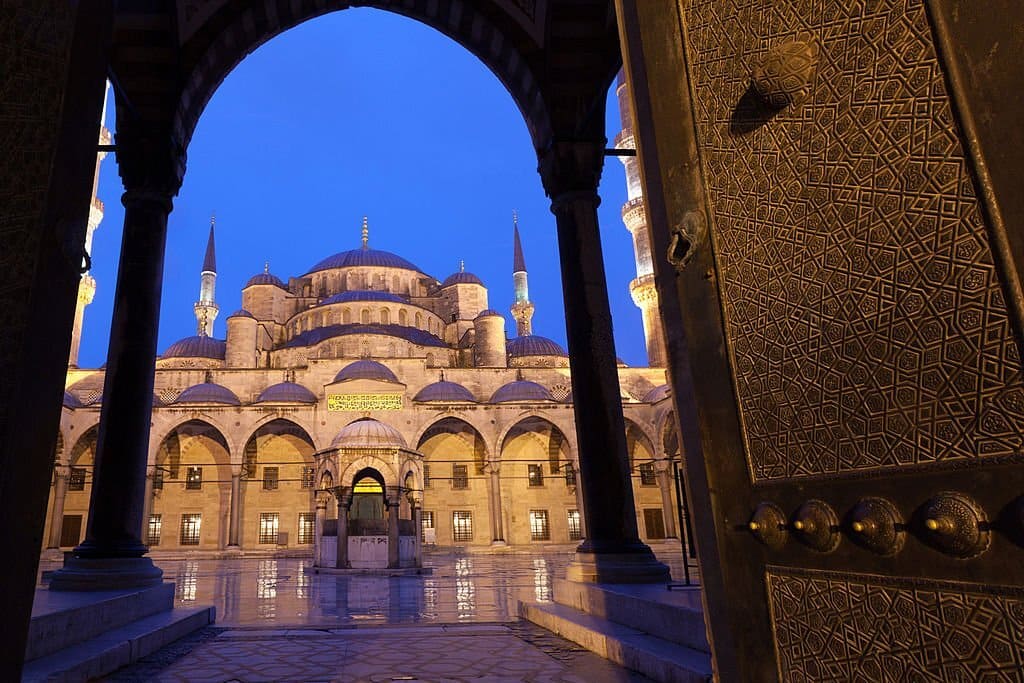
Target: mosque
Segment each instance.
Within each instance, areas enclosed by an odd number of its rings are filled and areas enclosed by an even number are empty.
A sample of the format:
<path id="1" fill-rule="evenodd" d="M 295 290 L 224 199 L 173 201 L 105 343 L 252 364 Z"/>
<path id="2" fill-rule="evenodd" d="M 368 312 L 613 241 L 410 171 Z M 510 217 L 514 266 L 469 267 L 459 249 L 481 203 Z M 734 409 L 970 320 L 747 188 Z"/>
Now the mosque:
<path id="1" fill-rule="evenodd" d="M 569 544 L 585 537 L 568 355 L 557 342 L 533 332 L 527 266 L 517 224 L 513 219 L 514 336 L 506 333 L 506 317 L 490 305 L 486 284 L 463 267 L 440 281 L 400 255 L 372 248 L 365 218 L 360 246 L 325 257 L 301 275 L 281 279 L 265 267 L 242 287 L 242 308 L 226 317 L 226 338 L 215 336 L 217 268 L 213 222 L 201 267 L 196 333 L 165 348 L 156 363 L 143 537 L 153 552 L 231 553 L 311 553 L 322 567 L 416 566 L 423 543 L 483 550 L 540 544 Z M 672 456 L 677 453 L 658 317 L 654 306 L 645 228 L 629 203 L 623 213 L 634 235 L 639 275 L 630 288 L 643 311 L 650 367 L 618 367 L 639 528 L 645 542 L 675 543 L 678 498 Z M 45 537 L 46 549 L 69 549 L 81 542 L 87 517 L 105 370 L 78 368 L 75 357 L 81 332 L 81 310 L 96 284 L 87 277 L 76 325 Z"/>

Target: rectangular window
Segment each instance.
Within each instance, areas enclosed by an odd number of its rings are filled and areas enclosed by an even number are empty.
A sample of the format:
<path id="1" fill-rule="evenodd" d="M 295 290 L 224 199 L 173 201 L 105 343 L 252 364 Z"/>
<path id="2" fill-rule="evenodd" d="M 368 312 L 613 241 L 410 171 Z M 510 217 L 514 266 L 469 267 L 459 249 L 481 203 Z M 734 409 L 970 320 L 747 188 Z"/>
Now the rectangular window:
<path id="1" fill-rule="evenodd" d="M 298 544 L 312 544 L 314 540 L 315 513 L 306 513 L 299 513 L 298 522 Z"/>
<path id="2" fill-rule="evenodd" d="M 570 541 L 575 541 L 582 540 L 581 526 L 580 521 L 580 512 L 574 509 L 567 512 L 568 522 L 568 536 Z"/>
<path id="3" fill-rule="evenodd" d="M 148 521 L 146 543 L 149 546 L 159 546 L 162 528 L 161 514 L 151 514 Z"/>
<path id="4" fill-rule="evenodd" d="M 71 467 L 68 480 L 68 491 L 84 491 L 85 487 L 85 469 L 78 467 Z"/>
<path id="5" fill-rule="evenodd" d="M 277 490 L 279 481 L 279 467 L 263 467 L 263 482 L 262 486 L 263 490 Z"/>
<path id="6" fill-rule="evenodd" d="M 657 484 L 654 463 L 652 462 L 647 462 L 639 464 L 639 469 L 641 485 L 646 486 L 654 486 Z"/>
<path id="7" fill-rule="evenodd" d="M 665 530 L 662 512 L 660 508 L 643 509 L 646 534 L 648 539 L 665 539 Z"/>
<path id="8" fill-rule="evenodd" d="M 201 517 L 201 513 L 186 513 L 181 516 L 180 540 L 180 545 L 199 545 L 200 541 Z"/>
<path id="9" fill-rule="evenodd" d="M 434 511 L 421 511 L 421 541 L 427 543 L 436 543 L 436 536 L 434 516 Z M 431 531 L 428 533 L 428 529 Z"/>
<path id="10" fill-rule="evenodd" d="M 198 490 L 202 488 L 202 467 L 187 467 L 186 484 L 185 488 L 188 490 Z"/>
<path id="11" fill-rule="evenodd" d="M 162 468 L 158 468 L 154 470 L 152 481 L 152 486 L 153 490 L 162 490 L 164 486 L 164 472 Z"/>
<path id="12" fill-rule="evenodd" d="M 175 480 L 179 479 L 180 475 L 180 453 L 170 453 L 167 460 L 169 476 L 170 479 Z"/>
<path id="13" fill-rule="evenodd" d="M 469 511 L 453 511 L 453 542 L 467 542 L 471 541 L 473 537 L 472 522 L 472 513 Z"/>
<path id="14" fill-rule="evenodd" d="M 528 472 L 529 486 L 534 487 L 539 487 L 544 485 L 544 474 L 542 465 L 536 464 L 530 464 L 528 467 Z"/>
<path id="15" fill-rule="evenodd" d="M 259 544 L 276 544 L 278 540 L 279 518 L 279 513 L 260 513 Z"/>
<path id="16" fill-rule="evenodd" d="M 62 521 L 60 547 L 72 547 L 78 545 L 81 539 L 82 515 L 64 515 Z"/>
<path id="17" fill-rule="evenodd" d="M 567 487 L 572 487 L 576 486 L 576 472 L 573 468 L 571 464 L 567 464 L 564 469 L 565 475 L 565 483 Z"/>
<path id="18" fill-rule="evenodd" d="M 530 517 L 531 541 L 545 541 L 550 540 L 550 532 L 548 520 L 548 514 L 546 510 L 530 510 Z"/>
<path id="19" fill-rule="evenodd" d="M 423 468 L 423 482 L 424 488 L 431 488 L 430 473 L 430 466 L 424 463 Z"/>
<path id="20" fill-rule="evenodd" d="M 254 442 L 250 442 L 252 447 L 247 446 L 244 455 L 244 461 L 243 468 L 241 473 L 242 477 L 248 479 L 255 478 L 256 474 L 256 470 L 257 450 Z"/>
<path id="21" fill-rule="evenodd" d="M 311 489 L 314 487 L 315 473 L 315 466 L 304 466 L 302 472 L 301 488 L 306 489 Z"/>
<path id="22" fill-rule="evenodd" d="M 468 473 L 466 465 L 461 465 L 453 464 L 452 469 L 452 478 L 451 485 L 452 489 L 466 489 L 469 487 L 468 480 Z"/>

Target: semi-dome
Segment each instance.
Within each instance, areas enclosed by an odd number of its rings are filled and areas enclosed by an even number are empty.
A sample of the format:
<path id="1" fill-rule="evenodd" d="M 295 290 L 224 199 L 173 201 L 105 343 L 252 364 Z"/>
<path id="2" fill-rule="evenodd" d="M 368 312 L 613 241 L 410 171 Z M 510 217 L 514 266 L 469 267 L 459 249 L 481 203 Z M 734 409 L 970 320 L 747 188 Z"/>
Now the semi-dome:
<path id="1" fill-rule="evenodd" d="M 553 397 L 547 388 L 535 382 L 524 380 L 519 380 L 505 384 L 495 391 L 490 400 L 491 403 L 515 402 L 520 401 L 554 401 Z"/>
<path id="2" fill-rule="evenodd" d="M 442 380 L 423 387 L 415 396 L 413 400 L 417 402 L 434 402 L 432 401 L 445 402 L 451 401 L 460 402 L 477 402 L 475 396 L 465 387 L 457 383 Z"/>
<path id="3" fill-rule="evenodd" d="M 545 337 L 537 335 L 526 335 L 513 338 L 507 342 L 507 352 L 510 357 L 539 356 L 549 356 L 568 357 L 566 351 L 557 343 Z"/>
<path id="4" fill-rule="evenodd" d="M 655 403 L 669 397 L 671 389 L 670 384 L 663 384 L 652 389 L 645 394 L 642 401 L 648 403 Z"/>
<path id="5" fill-rule="evenodd" d="M 308 388 L 293 382 L 283 382 L 269 386 L 263 390 L 256 399 L 257 403 L 263 402 L 282 403 L 317 403 L 317 398 Z"/>
<path id="6" fill-rule="evenodd" d="M 256 285 L 272 285 L 283 289 L 287 289 L 285 283 L 278 277 L 268 272 L 264 272 L 253 276 L 247 282 L 244 288 Z"/>
<path id="7" fill-rule="evenodd" d="M 373 302 L 409 303 L 408 299 L 399 295 L 388 292 L 368 290 L 351 290 L 332 295 L 322 300 L 319 305 L 325 305 L 352 302 L 362 302 L 366 301 Z"/>
<path id="8" fill-rule="evenodd" d="M 447 277 L 442 283 L 441 287 L 446 287 L 458 284 L 470 284 L 483 286 L 483 283 L 478 276 L 472 273 L 464 271 L 459 271 Z"/>
<path id="9" fill-rule="evenodd" d="M 378 324 L 346 323 L 314 328 L 298 334 L 286 343 L 284 347 L 311 346 L 330 338 L 349 335 L 368 334 L 396 337 L 420 346 L 446 347 L 446 343 L 433 334 L 417 328 L 393 324 Z"/>
<path id="10" fill-rule="evenodd" d="M 322 260 L 309 269 L 308 273 L 312 273 L 325 270 L 341 268 L 365 266 L 370 267 L 382 267 L 395 268 L 414 271 L 418 273 L 422 272 L 419 268 L 407 260 L 393 253 L 387 251 L 367 248 L 368 249 L 356 249 L 337 253 Z"/>
<path id="11" fill-rule="evenodd" d="M 211 382 L 207 382 L 192 386 L 184 390 L 172 403 L 215 403 L 233 405 L 240 405 L 240 400 L 231 390 L 221 385 Z"/>
<path id="12" fill-rule="evenodd" d="M 334 382 L 339 382 L 351 380 L 362 379 L 381 381 L 393 383 L 399 383 L 399 381 L 394 373 L 384 365 L 376 361 L 365 359 L 351 363 L 341 370 L 334 378 Z"/>
<path id="13" fill-rule="evenodd" d="M 170 345 L 161 357 L 165 358 L 206 358 L 224 360 L 226 353 L 226 341 L 207 336 L 196 335 L 181 339 Z"/>
<path id="14" fill-rule="evenodd" d="M 407 448 L 407 443 L 400 433 L 394 428 L 377 420 L 369 418 L 363 418 L 349 424 L 340 431 L 331 443 L 331 448 Z"/>
<path id="15" fill-rule="evenodd" d="M 256 319 L 252 313 L 245 309 L 241 308 L 236 311 L 227 317 L 230 318 L 239 318 L 239 317 Z"/>
<path id="16" fill-rule="evenodd" d="M 493 309 L 485 309 L 476 315 L 476 319 L 487 317 L 503 317 L 503 314 Z"/>
<path id="17" fill-rule="evenodd" d="M 75 409 L 82 408 L 84 404 L 75 396 L 71 393 L 65 390 L 63 400 L 63 406 L 68 408 Z"/>

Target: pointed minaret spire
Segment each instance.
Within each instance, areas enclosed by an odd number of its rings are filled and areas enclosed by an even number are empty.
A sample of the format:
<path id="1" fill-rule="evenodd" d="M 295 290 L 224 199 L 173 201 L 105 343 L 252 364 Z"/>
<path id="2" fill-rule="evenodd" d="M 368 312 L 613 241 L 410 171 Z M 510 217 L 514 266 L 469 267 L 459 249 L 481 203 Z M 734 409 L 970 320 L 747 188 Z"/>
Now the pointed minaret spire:
<path id="1" fill-rule="evenodd" d="M 518 227 L 518 217 L 517 212 L 513 211 L 514 248 L 513 261 L 514 302 L 511 308 L 512 314 L 516 322 L 518 336 L 528 336 L 532 334 L 532 318 L 534 311 L 534 304 L 529 300 L 528 285 L 528 277 Z"/>
<path id="2" fill-rule="evenodd" d="M 369 233 L 368 226 L 368 220 L 367 216 L 364 216 L 362 222 L 362 230 L 361 235 L 362 247 L 363 251 L 368 249 L 368 237 Z"/>
<path id="3" fill-rule="evenodd" d="M 194 305 L 194 311 L 197 321 L 197 335 L 202 336 L 213 336 L 213 325 L 218 313 L 219 309 L 215 301 L 216 263 L 215 250 L 215 216 L 211 215 L 209 236 L 201 272 L 201 286 L 199 299 Z"/>

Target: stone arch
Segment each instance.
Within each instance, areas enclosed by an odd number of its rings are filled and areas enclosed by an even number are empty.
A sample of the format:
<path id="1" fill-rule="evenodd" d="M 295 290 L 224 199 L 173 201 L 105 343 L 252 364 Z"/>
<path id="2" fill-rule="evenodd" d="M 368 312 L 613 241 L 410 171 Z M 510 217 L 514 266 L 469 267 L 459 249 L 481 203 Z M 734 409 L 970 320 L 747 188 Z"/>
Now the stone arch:
<path id="1" fill-rule="evenodd" d="M 503 462 L 506 458 L 506 452 L 513 440 L 523 437 L 532 438 L 537 444 L 537 461 L 539 465 L 542 461 L 548 465 L 546 469 L 548 474 L 555 475 L 562 473 L 564 464 L 572 464 L 575 469 L 574 449 L 562 428 L 546 417 L 534 414 L 522 416 L 504 430 L 498 440 L 498 455 Z"/>
<path id="2" fill-rule="evenodd" d="M 340 475 L 335 478 L 336 486 L 351 487 L 356 482 L 355 476 L 367 470 L 376 470 L 382 477 L 384 487 L 394 487 L 399 485 L 398 474 L 390 464 L 375 455 L 364 454 L 355 458 L 346 464 Z"/>
<path id="3" fill-rule="evenodd" d="M 472 455 L 472 461 L 477 475 L 483 474 L 489 459 L 489 454 L 486 441 L 478 428 L 468 421 L 460 417 L 447 416 L 430 423 L 416 435 L 416 450 L 427 456 L 423 449 L 428 442 L 442 434 L 449 434 L 463 441 Z"/>
<path id="4" fill-rule="evenodd" d="M 98 435 L 99 422 L 97 422 L 88 427 L 75 441 L 68 453 L 66 462 L 68 466 L 76 466 L 89 449 L 91 449 L 91 456 L 94 457 Z"/>
<path id="5" fill-rule="evenodd" d="M 257 478 L 259 473 L 257 469 L 260 465 L 278 468 L 279 481 L 290 483 L 298 480 L 302 488 L 315 489 L 315 474 L 314 455 L 316 451 L 316 446 L 307 429 L 293 419 L 270 415 L 271 419 L 265 420 L 251 430 L 242 452 L 242 476 L 250 479 Z M 271 445 L 275 436 L 285 440 L 287 448 L 275 455 L 268 454 L 265 449 Z M 307 448 L 299 448 L 294 441 L 304 444 Z M 307 468 L 313 468 L 312 472 L 307 480 Z M 264 449 L 259 448 L 262 439 Z"/>
<path id="6" fill-rule="evenodd" d="M 245 439 L 245 444 L 251 439 L 254 433 L 262 427 L 274 421 L 280 420 L 294 424 L 297 428 L 301 430 L 305 439 L 312 445 L 315 451 L 321 450 L 313 436 L 315 430 L 312 423 L 308 420 L 292 413 L 285 416 L 277 414 L 271 414 L 262 416 L 248 428 L 247 435 Z"/>
<path id="7" fill-rule="evenodd" d="M 638 465 L 638 455 L 642 455 L 641 450 L 646 451 L 647 457 L 639 458 L 640 461 L 650 461 L 657 458 L 658 453 L 654 445 L 654 441 L 647 432 L 635 421 L 625 417 L 627 453 L 629 457 L 630 470 L 634 472 Z"/>
<path id="8" fill-rule="evenodd" d="M 564 438 L 567 446 L 574 462 L 578 451 L 574 426 L 572 422 L 563 423 L 547 413 L 534 410 L 528 410 L 514 417 L 504 428 L 500 430 L 494 443 L 494 452 L 500 455 L 503 446 L 510 432 L 523 422 L 530 419 L 536 419 L 549 423 L 559 430 Z"/>
<path id="9" fill-rule="evenodd" d="M 239 451 L 237 445 L 231 437 L 232 431 L 223 423 L 215 417 L 206 413 L 195 413 L 185 416 L 177 416 L 161 431 L 155 431 L 155 425 L 151 432 L 151 444 L 150 465 L 155 464 L 153 457 L 155 452 L 171 433 L 182 425 L 195 420 L 207 423 L 221 435 L 227 445 L 229 454 L 234 454 Z"/>
<path id="10" fill-rule="evenodd" d="M 659 441 L 659 446 L 663 454 L 671 459 L 682 455 L 682 444 L 676 423 L 676 415 L 674 410 L 668 410 L 660 421 L 658 429 Z"/>

